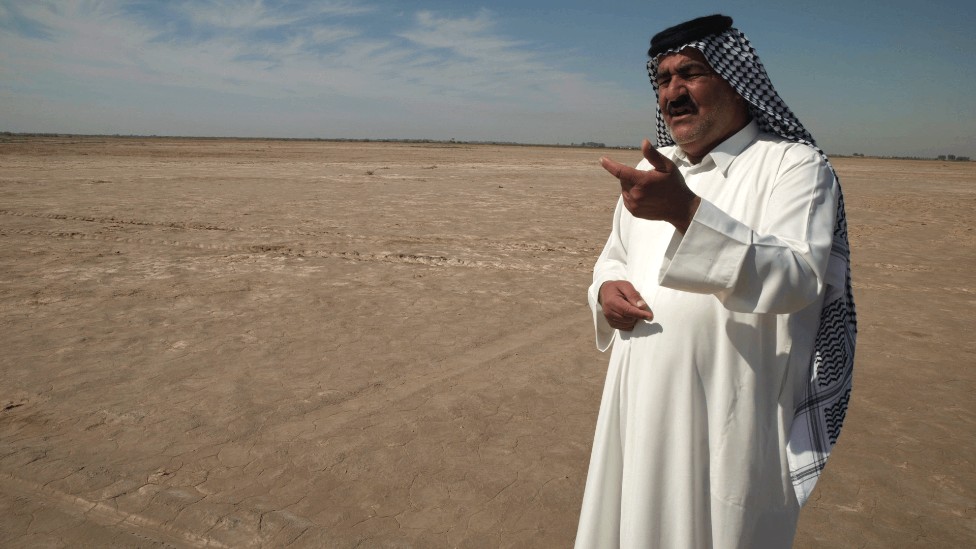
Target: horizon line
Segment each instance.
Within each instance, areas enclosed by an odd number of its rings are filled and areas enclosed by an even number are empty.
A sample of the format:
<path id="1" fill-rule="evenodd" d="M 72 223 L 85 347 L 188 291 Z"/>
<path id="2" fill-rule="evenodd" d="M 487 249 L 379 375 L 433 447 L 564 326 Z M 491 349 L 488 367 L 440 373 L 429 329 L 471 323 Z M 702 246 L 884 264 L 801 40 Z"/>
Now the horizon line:
<path id="1" fill-rule="evenodd" d="M 639 150 L 638 146 L 607 145 L 603 143 L 586 141 L 568 144 L 556 143 L 531 143 L 512 141 L 486 140 L 469 140 L 418 138 L 357 138 L 313 137 L 267 137 L 245 136 L 202 136 L 180 135 L 138 134 L 86 134 L 66 132 L 22 132 L 0 131 L 0 137 L 14 136 L 21 137 L 42 137 L 113 138 L 128 139 L 132 138 L 151 139 L 222 140 L 284 141 L 338 142 L 368 143 L 372 142 L 387 143 L 420 143 L 470 145 L 529 146 L 563 148 L 600 148 L 624 150 Z M 973 161 L 969 156 L 948 154 L 933 156 L 879 155 L 827 153 L 827 157 L 842 158 L 863 158 L 905 160 L 925 160 L 958 162 Z"/>

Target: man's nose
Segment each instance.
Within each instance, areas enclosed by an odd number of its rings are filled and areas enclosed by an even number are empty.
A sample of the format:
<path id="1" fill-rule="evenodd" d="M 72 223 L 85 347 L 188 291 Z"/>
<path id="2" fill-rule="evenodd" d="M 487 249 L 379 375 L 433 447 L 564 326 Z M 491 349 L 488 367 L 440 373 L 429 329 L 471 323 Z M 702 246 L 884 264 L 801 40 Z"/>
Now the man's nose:
<path id="1" fill-rule="evenodd" d="M 678 98 L 688 95 L 687 87 L 683 81 L 673 79 L 666 88 L 661 91 L 661 97 L 665 104 L 666 105 Z"/>
<path id="2" fill-rule="evenodd" d="M 669 101 L 684 95 L 688 94 L 687 86 L 688 82 L 685 80 L 677 76 L 673 76 L 669 81 L 667 86 L 660 88 L 661 96 L 668 98 Z"/>

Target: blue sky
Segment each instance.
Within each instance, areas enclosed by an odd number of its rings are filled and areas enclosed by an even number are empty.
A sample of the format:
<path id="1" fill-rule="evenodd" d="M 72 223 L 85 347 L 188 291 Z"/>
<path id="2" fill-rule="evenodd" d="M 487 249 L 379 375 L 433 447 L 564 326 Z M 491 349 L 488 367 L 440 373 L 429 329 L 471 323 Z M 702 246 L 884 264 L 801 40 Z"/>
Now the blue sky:
<path id="1" fill-rule="evenodd" d="M 0 0 L 0 131 L 225 136 L 459 139 L 557 143 L 597 141 L 613 145 L 634 145 L 653 133 L 653 96 L 644 68 L 649 37 L 660 29 L 693 17 L 719 12 L 731 15 L 757 48 L 779 92 L 828 153 L 932 156 L 943 153 L 976 156 L 976 9 L 971 1 L 825 1 L 801 3 L 767 1 L 683 2 L 507 1 L 306 1 L 84 1 Z"/>

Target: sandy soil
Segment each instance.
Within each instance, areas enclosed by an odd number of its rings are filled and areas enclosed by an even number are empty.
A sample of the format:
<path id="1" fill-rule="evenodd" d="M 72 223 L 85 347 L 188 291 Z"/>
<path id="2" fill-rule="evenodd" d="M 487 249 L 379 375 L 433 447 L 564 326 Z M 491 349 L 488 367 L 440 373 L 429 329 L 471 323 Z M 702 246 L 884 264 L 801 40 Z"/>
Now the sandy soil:
<path id="1" fill-rule="evenodd" d="M 595 351 L 584 293 L 592 264 L 606 238 L 617 189 L 596 163 L 600 151 L 533 147 L 164 139 L 6 138 L 0 152 L 0 546 L 249 547 L 566 547 L 573 538 L 607 357 Z M 976 426 L 973 313 L 976 302 L 976 164 L 836 159 L 848 203 L 860 330 L 855 391 L 847 425 L 819 489 L 802 515 L 796 547 L 970 547 L 976 540 Z M 634 164 L 639 152 L 614 151 L 613 157 Z"/>

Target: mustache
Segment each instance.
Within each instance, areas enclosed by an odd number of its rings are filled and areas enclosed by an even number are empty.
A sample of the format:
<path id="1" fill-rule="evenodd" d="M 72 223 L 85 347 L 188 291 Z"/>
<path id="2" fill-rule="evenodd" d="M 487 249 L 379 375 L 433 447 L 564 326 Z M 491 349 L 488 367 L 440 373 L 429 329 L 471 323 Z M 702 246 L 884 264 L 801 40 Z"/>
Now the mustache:
<path id="1" fill-rule="evenodd" d="M 694 109 L 695 107 L 694 103 L 688 94 L 684 94 L 670 101 L 666 105 L 666 110 L 669 115 L 674 113 L 675 110 L 687 108 L 690 109 Z"/>

